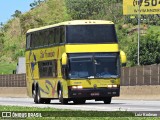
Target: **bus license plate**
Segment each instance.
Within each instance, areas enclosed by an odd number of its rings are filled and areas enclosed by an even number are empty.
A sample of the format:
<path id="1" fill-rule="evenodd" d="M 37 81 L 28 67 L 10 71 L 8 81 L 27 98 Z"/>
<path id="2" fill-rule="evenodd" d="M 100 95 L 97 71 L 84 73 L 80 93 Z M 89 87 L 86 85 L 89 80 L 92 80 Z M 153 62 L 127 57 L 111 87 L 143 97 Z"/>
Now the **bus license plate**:
<path id="1" fill-rule="evenodd" d="M 99 96 L 99 93 L 91 93 L 91 96 Z"/>

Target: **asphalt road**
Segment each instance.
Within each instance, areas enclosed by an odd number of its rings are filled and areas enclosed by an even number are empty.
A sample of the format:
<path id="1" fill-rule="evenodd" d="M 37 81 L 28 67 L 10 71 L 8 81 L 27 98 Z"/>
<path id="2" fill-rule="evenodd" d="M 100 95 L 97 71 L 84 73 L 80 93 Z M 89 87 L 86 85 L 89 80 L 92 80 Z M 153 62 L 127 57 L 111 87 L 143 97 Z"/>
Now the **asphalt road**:
<path id="1" fill-rule="evenodd" d="M 53 108 L 64 109 L 84 110 L 101 111 L 160 111 L 160 101 L 154 101 L 136 100 L 121 100 L 113 99 L 111 104 L 103 104 L 103 102 L 99 101 L 90 100 L 86 101 L 86 104 L 76 105 L 71 102 L 67 105 L 61 105 L 58 100 L 53 100 L 52 99 L 51 104 L 34 104 L 33 99 L 31 98 L 2 98 L 1 96 L 0 101 L 0 105 L 4 105 L 21 106 L 36 107 L 45 108 L 49 107 Z"/>

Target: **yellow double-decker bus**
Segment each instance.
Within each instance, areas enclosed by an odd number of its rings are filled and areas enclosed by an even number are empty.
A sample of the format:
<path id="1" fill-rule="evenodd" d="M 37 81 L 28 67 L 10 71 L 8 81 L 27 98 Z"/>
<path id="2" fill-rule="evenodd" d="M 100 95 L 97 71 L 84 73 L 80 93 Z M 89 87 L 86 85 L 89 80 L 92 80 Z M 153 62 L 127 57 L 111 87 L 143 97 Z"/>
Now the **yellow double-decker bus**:
<path id="1" fill-rule="evenodd" d="M 76 104 L 82 104 L 86 102 L 86 100 L 95 99 L 95 101 L 104 101 L 105 104 L 110 104 L 112 97 L 119 96 L 120 94 L 120 73 L 121 61 L 124 65 L 126 61 L 125 53 L 119 51 L 119 46 L 116 34 L 114 23 L 110 21 L 96 20 L 75 20 L 73 21 L 69 21 L 34 29 L 28 30 L 26 34 L 26 78 L 28 95 L 33 98 L 35 103 L 49 103 L 53 99 L 58 99 L 62 104 L 66 104 L 70 101 L 72 101 Z"/>

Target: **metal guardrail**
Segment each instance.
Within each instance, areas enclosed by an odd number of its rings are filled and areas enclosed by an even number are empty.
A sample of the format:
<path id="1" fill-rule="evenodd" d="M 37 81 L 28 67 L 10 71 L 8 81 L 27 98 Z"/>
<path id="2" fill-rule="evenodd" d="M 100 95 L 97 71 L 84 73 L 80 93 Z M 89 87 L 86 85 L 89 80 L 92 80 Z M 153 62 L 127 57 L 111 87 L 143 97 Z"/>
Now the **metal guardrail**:
<path id="1" fill-rule="evenodd" d="M 0 75 L 0 87 L 26 87 L 26 74 L 10 74 L 8 75 Z"/>
<path id="2" fill-rule="evenodd" d="M 121 75 L 121 85 L 124 86 L 129 86 L 144 85 L 160 85 L 160 64 L 158 65 L 154 65 L 140 66 L 130 67 L 126 67 L 122 68 Z"/>

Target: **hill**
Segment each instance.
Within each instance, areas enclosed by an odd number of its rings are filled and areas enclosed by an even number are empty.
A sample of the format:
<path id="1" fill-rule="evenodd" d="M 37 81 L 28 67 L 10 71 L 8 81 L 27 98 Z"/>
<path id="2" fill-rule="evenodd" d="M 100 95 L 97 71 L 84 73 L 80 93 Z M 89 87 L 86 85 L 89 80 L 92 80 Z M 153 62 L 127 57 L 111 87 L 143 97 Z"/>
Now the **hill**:
<path id="1" fill-rule="evenodd" d="M 49 0 L 46 2 L 44 2 L 39 5 L 35 8 L 31 10 L 24 14 L 22 14 L 17 17 L 15 17 L 7 22 L 7 24 L 5 24 L 1 27 L 0 36 L 0 46 L 1 48 L 0 53 L 1 51 L 0 58 L 0 62 L 6 61 L 11 62 L 16 61 L 18 56 L 24 56 L 25 44 L 25 34 L 27 30 L 33 28 L 51 24 L 68 20 L 70 20 L 70 18 L 66 11 L 66 6 L 65 8 L 64 0 Z"/>

